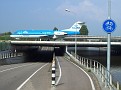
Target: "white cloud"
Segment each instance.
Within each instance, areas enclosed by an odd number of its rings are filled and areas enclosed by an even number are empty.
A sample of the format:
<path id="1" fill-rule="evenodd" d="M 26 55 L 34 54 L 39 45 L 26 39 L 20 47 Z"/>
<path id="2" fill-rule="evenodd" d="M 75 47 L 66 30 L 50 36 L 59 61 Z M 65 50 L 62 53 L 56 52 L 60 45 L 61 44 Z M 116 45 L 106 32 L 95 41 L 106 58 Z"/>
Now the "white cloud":
<path id="1" fill-rule="evenodd" d="M 75 13 L 79 18 L 79 16 L 82 17 L 93 20 L 103 21 L 101 20 L 105 18 L 103 17 L 107 16 L 105 15 L 105 11 L 103 10 L 106 10 L 101 7 L 99 7 L 92 2 L 90 1 L 92 0 L 84 0 L 76 4 L 74 4 L 70 1 L 67 0 L 66 2 L 60 5 L 57 9 L 60 13 L 61 12 L 62 15 L 64 11 L 67 7 L 71 12 Z"/>

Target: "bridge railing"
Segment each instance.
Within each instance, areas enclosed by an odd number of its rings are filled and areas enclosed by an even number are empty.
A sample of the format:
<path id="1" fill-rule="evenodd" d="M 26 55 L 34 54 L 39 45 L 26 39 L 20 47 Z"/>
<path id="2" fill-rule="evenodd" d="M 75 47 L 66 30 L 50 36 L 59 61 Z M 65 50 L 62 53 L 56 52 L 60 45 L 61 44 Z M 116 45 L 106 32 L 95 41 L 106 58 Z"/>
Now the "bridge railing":
<path id="1" fill-rule="evenodd" d="M 12 52 L 2 52 L 4 53 L 0 53 L 0 60 L 3 59 L 11 58 L 19 56 L 22 56 L 22 53 Z"/>
<path id="2" fill-rule="evenodd" d="M 118 81 L 113 82 L 113 79 L 111 78 L 113 78 L 110 72 L 100 63 L 94 60 L 79 56 L 80 55 L 76 55 L 77 56 L 75 60 L 75 56 L 74 58 L 75 54 L 74 54 L 72 51 L 70 55 L 70 53 L 66 51 L 67 55 L 69 56 L 68 59 L 72 59 L 78 64 L 82 66 L 87 69 L 89 70 L 87 71 L 92 71 L 101 81 L 104 85 L 106 87 L 104 88 L 109 88 L 111 90 L 121 90 L 121 88 L 119 87 L 121 87 Z M 107 75 L 108 71 L 110 74 L 111 75 Z"/>

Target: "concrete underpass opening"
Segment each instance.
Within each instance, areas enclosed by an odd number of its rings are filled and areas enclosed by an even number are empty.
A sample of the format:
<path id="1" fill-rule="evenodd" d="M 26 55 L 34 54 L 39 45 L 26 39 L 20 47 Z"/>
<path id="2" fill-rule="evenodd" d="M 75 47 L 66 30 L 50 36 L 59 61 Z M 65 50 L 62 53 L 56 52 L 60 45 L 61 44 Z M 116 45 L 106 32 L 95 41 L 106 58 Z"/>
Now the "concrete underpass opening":
<path id="1" fill-rule="evenodd" d="M 12 45 L 12 49 L 13 53 L 14 51 L 18 52 L 22 52 L 23 53 L 25 62 L 51 62 L 53 59 L 53 53 L 55 53 L 55 56 L 64 56 L 65 51 L 66 47 L 65 46 L 61 46 L 55 47 L 53 45 L 54 50 L 42 50 L 42 47 L 44 46 L 28 46 L 24 45 L 26 46 L 19 45 L 15 46 L 17 45 Z"/>
<path id="2" fill-rule="evenodd" d="M 38 46 L 25 46 L 17 45 L 19 46 L 13 45 L 11 47 L 11 51 L 15 52 L 14 51 L 16 50 L 18 52 L 25 52 L 30 50 L 34 51 L 38 50 Z"/>
<path id="3" fill-rule="evenodd" d="M 56 47 L 54 48 L 55 56 L 64 56 L 66 48 L 65 46 L 60 46 L 62 47 Z"/>
<path id="4" fill-rule="evenodd" d="M 16 52 L 14 51 L 23 53 L 24 62 L 51 62 L 53 58 L 53 50 L 41 50 L 42 47 L 36 46 L 23 46 L 19 45 L 21 46 L 17 45 L 19 46 L 13 45 L 12 44 L 11 50 L 12 52 Z"/>
<path id="5" fill-rule="evenodd" d="M 33 50 L 35 51 L 31 50 L 28 50 L 24 52 L 24 58 L 26 62 L 51 62 L 53 59 L 53 51 L 45 51 Z"/>
<path id="6" fill-rule="evenodd" d="M 29 49 L 23 52 L 24 54 L 24 58 L 26 62 L 52 62 L 53 58 L 53 53 L 55 53 L 55 56 L 64 56 L 65 50 L 65 46 L 61 47 L 55 47 L 54 50 L 48 50 L 34 49 Z"/>

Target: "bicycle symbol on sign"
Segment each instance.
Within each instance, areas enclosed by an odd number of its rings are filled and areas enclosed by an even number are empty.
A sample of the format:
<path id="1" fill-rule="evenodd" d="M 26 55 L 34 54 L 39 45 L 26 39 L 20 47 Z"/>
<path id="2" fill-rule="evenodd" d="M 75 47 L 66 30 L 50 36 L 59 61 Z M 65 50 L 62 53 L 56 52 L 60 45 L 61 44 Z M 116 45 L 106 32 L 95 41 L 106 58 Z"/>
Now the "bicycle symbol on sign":
<path id="1" fill-rule="evenodd" d="M 113 20 L 109 19 L 107 20 L 103 23 L 103 29 L 108 33 L 110 33 L 114 31 L 116 27 L 115 22 Z"/>

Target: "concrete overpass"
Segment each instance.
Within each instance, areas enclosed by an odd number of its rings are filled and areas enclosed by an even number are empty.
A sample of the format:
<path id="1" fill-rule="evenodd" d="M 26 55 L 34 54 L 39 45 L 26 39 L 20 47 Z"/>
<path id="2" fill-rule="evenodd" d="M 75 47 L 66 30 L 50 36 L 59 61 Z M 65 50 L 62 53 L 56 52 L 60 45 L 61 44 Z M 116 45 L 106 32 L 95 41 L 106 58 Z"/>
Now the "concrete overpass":
<path id="1" fill-rule="evenodd" d="M 57 41 L 10 41 L 10 43 L 13 47 L 13 51 L 15 49 L 22 51 L 20 50 L 24 51 L 22 50 L 34 49 L 38 48 L 38 46 L 42 47 L 40 46 L 54 47 L 58 47 L 62 50 L 66 49 L 65 48 L 65 46 L 74 47 L 75 47 L 75 42 L 76 44 L 76 46 L 79 47 L 107 47 L 107 45 L 106 38 L 108 37 L 102 36 L 97 37 L 99 36 L 86 36 L 76 35 L 77 41 L 76 43 L 75 40 L 75 36 L 68 36 L 64 38 L 66 41 L 61 41 L 63 40 Z M 116 50 L 120 51 L 121 49 L 121 37 L 111 37 L 111 47 Z"/>
<path id="2" fill-rule="evenodd" d="M 11 46 L 12 45 L 19 46 L 49 46 L 54 47 L 69 46 L 71 47 L 75 46 L 75 41 L 10 41 Z M 107 42 L 86 42 L 82 41 L 80 42 L 78 41 L 76 42 L 77 46 L 84 47 L 106 47 L 107 46 Z M 116 46 L 120 47 L 121 46 L 121 42 L 111 42 L 111 46 L 114 47 L 118 47 Z"/>

